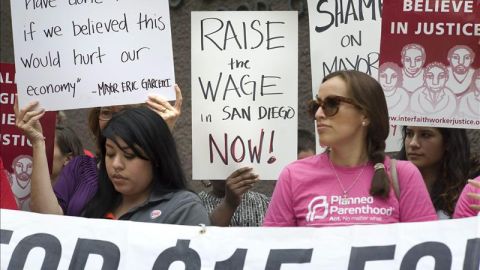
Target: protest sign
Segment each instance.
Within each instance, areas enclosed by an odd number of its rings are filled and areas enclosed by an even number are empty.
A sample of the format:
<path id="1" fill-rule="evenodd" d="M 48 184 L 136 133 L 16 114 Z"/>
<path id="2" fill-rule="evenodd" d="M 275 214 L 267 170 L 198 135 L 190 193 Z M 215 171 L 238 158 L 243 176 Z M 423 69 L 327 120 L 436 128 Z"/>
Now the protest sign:
<path id="1" fill-rule="evenodd" d="M 356 70 L 364 72 L 377 79 L 378 72 L 382 10 L 382 0 L 361 1 L 341 0 L 332 1 L 308 0 L 309 14 L 310 44 L 312 75 L 312 88 L 313 96 L 316 95 L 324 77 L 333 72 L 340 70 Z M 401 133 L 399 128 L 392 125 L 387 143 L 386 151 L 391 152 L 400 150 Z"/>
<path id="2" fill-rule="evenodd" d="M 473 0 L 441 1 L 435 0 L 403 0 L 386 2 L 383 7 L 382 35 L 379 80 L 384 89 L 390 113 L 390 119 L 392 123 L 404 125 L 480 129 L 480 59 L 478 55 L 480 32 L 480 23 L 478 15 L 480 11 L 480 2 Z"/>
<path id="3" fill-rule="evenodd" d="M 20 209 L 25 210 L 29 210 L 30 189 L 30 185 L 32 170 L 32 151 L 30 142 L 15 125 L 14 102 L 17 91 L 15 81 L 15 65 L 12 64 L 0 63 L 0 116 L 1 120 L 0 127 L 0 134 L 1 148 L 0 155 L 2 159 L 10 181 L 11 187 Z M 48 112 L 42 117 L 41 122 L 46 143 L 47 154 L 47 158 L 51 171 L 51 163 L 53 156 L 55 133 L 56 114 L 53 112 Z"/>
<path id="4" fill-rule="evenodd" d="M 114 0 L 76 1 L 38 1 L 11 1 L 13 35 L 19 99 L 21 107 L 33 100 L 40 102 L 40 106 L 48 110 L 56 110 L 138 103 L 145 102 L 149 93 L 158 93 L 169 99 L 175 99 L 173 88 L 175 79 L 174 74 L 169 11 L 169 4 L 167 0 L 156 1 L 152 0 L 122 1 Z"/>
<path id="5" fill-rule="evenodd" d="M 293 269 L 402 269 L 453 269 L 478 270 L 480 265 L 480 217 L 430 222 L 316 228 L 306 227 L 274 228 L 233 228 L 170 225 L 125 221 L 93 219 L 53 215 L 47 215 L 9 210 L 0 210 L 1 259 L 0 264 L 1 269 L 72 269 Z"/>
<path id="6" fill-rule="evenodd" d="M 285 165 L 296 159 L 297 142 L 298 56 L 298 13 L 290 11 L 270 12 L 192 12 L 192 139 L 193 179 L 226 179 L 234 170 L 244 166 L 250 166 L 259 174 L 261 179 L 277 179 L 280 171 Z"/>

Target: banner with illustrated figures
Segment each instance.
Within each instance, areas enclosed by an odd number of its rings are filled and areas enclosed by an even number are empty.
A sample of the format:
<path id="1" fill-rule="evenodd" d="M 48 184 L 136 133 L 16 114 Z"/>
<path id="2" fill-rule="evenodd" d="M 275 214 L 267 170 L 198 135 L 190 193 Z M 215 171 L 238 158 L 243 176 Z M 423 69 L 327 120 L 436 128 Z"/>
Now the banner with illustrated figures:
<path id="1" fill-rule="evenodd" d="M 315 98 L 324 77 L 333 72 L 341 70 L 356 70 L 364 72 L 377 79 L 378 73 L 382 9 L 382 1 L 362 1 L 340 0 L 333 1 L 313 0 L 308 0 L 309 18 L 310 46 L 312 77 L 312 91 Z M 401 145 L 401 135 L 400 128 L 392 125 L 386 146 L 386 152 L 400 151 Z"/>
<path id="2" fill-rule="evenodd" d="M 398 269 L 452 269 L 479 270 L 480 263 L 480 217 L 430 222 L 316 228 L 306 227 L 263 228 L 245 227 L 210 227 L 171 225 L 101 219 L 92 219 L 53 215 L 47 215 L 11 210 L 0 210 L 1 269 L 182 269 L 367 269 L 371 270 Z"/>
<path id="3" fill-rule="evenodd" d="M 402 0 L 385 2 L 383 9 L 382 35 L 379 79 L 384 89 L 390 113 L 390 122 L 403 125 L 480 129 L 480 29 L 480 1 L 474 0 L 441 1 L 435 0 Z"/>
<path id="4" fill-rule="evenodd" d="M 192 75 L 192 141 L 193 179 L 225 179 L 235 170 L 244 166 L 250 166 L 264 180 L 275 180 L 284 166 L 296 159 L 297 138 L 298 62 L 298 13 L 292 11 L 258 12 L 241 12 L 192 12 L 191 17 L 192 35 L 191 39 Z"/>
<path id="5" fill-rule="evenodd" d="M 48 110 L 59 110 L 125 104 L 144 103 L 150 93 L 157 93 L 171 100 L 175 99 L 173 87 L 175 81 L 168 0 L 142 0 L 130 1 L 105 0 L 101 1 L 11 1 L 12 25 L 19 99 L 21 107 L 33 100 L 40 102 L 40 106 Z"/>
<path id="6" fill-rule="evenodd" d="M 0 158 L 2 159 L 12 190 L 20 210 L 29 210 L 31 176 L 32 172 L 32 154 L 31 143 L 15 125 L 15 118 L 14 109 L 15 95 L 17 92 L 15 81 L 15 64 L 0 63 L 0 117 L 1 121 L 0 126 Z M 47 112 L 40 121 L 41 121 L 46 144 L 47 158 L 51 172 L 51 162 L 53 158 L 54 141 L 55 137 L 56 116 L 55 112 Z"/>

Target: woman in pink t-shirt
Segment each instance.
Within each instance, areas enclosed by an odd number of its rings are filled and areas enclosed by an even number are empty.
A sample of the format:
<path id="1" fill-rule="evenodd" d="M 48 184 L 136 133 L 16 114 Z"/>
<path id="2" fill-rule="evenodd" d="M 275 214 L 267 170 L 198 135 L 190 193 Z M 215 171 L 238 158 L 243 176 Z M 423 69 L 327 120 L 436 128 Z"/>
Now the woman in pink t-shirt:
<path id="1" fill-rule="evenodd" d="M 389 177 L 391 161 L 385 154 L 385 141 L 389 133 L 389 123 L 387 106 L 382 88 L 378 82 L 367 74 L 356 71 L 337 71 L 325 77 L 315 99 L 311 104 L 311 113 L 315 118 L 321 146 L 326 147 L 327 152 L 294 162 L 286 167 L 281 173 L 264 221 L 264 226 L 337 226 L 359 224 L 374 224 L 436 220 L 436 214 L 420 173 L 414 165 L 407 161 L 396 161 L 396 171 L 398 182 Z"/>

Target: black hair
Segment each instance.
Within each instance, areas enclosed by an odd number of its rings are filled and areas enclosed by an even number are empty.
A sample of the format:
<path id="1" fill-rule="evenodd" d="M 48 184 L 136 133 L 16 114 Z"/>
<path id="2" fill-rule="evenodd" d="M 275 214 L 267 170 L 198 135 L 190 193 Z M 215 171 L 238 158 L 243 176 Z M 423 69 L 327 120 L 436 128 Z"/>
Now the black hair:
<path id="1" fill-rule="evenodd" d="M 142 107 L 127 109 L 114 115 L 102 132 L 101 147 L 101 158 L 99 176 L 98 190 L 94 197 L 87 205 L 84 216 L 88 217 L 101 218 L 107 213 L 113 210 L 120 202 L 121 198 L 121 194 L 116 191 L 108 176 L 105 161 L 106 148 L 105 145 L 107 137 L 118 145 L 118 140 L 122 139 L 134 153 L 138 157 L 150 161 L 152 165 L 153 175 L 152 184 L 152 192 L 161 194 L 180 190 L 187 189 L 186 179 L 183 172 L 173 136 L 164 120 L 157 114 L 148 108 Z"/>

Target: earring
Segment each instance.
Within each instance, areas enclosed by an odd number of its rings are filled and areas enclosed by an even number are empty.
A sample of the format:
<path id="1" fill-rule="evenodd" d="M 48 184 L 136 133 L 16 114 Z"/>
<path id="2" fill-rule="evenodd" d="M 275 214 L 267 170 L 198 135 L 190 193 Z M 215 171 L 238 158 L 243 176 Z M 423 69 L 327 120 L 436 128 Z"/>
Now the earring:
<path id="1" fill-rule="evenodd" d="M 362 121 L 362 126 L 366 126 L 366 121 Z"/>

